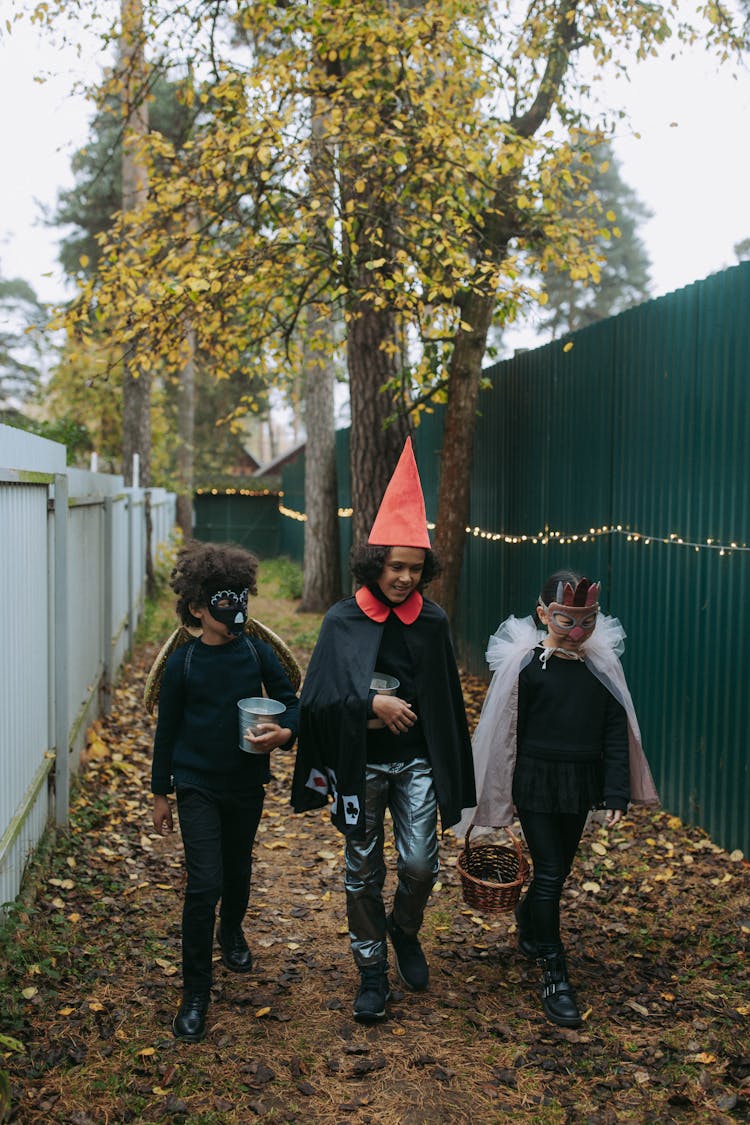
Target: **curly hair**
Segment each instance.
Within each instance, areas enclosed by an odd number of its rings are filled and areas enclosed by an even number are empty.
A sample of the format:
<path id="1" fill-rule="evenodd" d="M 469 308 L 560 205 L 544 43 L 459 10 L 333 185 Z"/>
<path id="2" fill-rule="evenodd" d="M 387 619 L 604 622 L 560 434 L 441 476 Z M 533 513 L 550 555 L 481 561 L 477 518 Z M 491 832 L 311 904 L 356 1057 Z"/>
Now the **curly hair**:
<path id="1" fill-rule="evenodd" d="M 350 555 L 350 570 L 356 581 L 362 585 L 372 585 L 376 583 L 384 568 L 388 554 L 392 550 L 392 546 L 362 544 L 352 548 Z M 442 572 L 442 566 L 438 557 L 432 549 L 426 549 L 423 571 L 418 587 L 420 591 Z"/>
<path id="2" fill-rule="evenodd" d="M 177 596 L 176 611 L 183 624 L 190 626 L 199 626 L 200 622 L 190 612 L 189 605 L 206 606 L 213 593 L 222 588 L 237 590 L 247 589 L 250 595 L 257 595 L 258 558 L 244 547 L 230 543 L 213 543 L 190 540 L 179 551 L 168 582 Z"/>

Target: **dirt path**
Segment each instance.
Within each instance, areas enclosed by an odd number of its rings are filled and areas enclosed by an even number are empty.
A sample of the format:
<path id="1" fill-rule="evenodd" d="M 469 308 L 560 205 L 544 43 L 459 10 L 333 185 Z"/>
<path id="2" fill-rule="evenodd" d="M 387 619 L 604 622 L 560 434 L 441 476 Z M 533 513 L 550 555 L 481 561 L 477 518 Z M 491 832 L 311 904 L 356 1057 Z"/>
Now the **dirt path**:
<path id="1" fill-rule="evenodd" d="M 4 1054 L 13 1094 L 12 1122 L 110 1125 L 115 1122 L 245 1123 L 249 1122 L 428 1123 L 659 1123 L 734 1122 L 750 1120 L 750 996 L 746 957 L 750 920 L 748 864 L 667 814 L 635 812 L 611 834 L 595 827 L 587 834 L 565 897 L 564 922 L 571 972 L 588 1018 L 582 1031 L 556 1030 L 540 1016 L 535 969 L 516 950 L 512 915 L 482 916 L 465 906 L 456 869 L 457 841 L 448 835 L 442 845 L 442 873 L 429 907 L 423 936 L 433 975 L 428 993 L 395 992 L 387 1021 L 371 1029 L 356 1025 L 350 1013 L 357 980 L 345 927 L 341 840 L 323 813 L 292 815 L 288 803 L 291 760 L 279 754 L 257 841 L 251 902 L 245 929 L 255 956 L 254 972 L 234 977 L 217 960 L 208 1036 L 200 1045 L 177 1044 L 169 1024 L 179 1000 L 179 923 L 183 877 L 179 837 L 157 838 L 149 821 L 148 775 L 153 725 L 143 714 L 141 692 L 153 649 L 139 651 L 118 689 L 112 714 L 90 732 L 88 760 L 74 803 L 72 831 L 36 866 L 37 893 L 14 913 L 1 939 L 5 974 L 1 1030 L 25 1048 Z M 484 688 L 480 681 L 465 679 L 470 714 L 476 719 Z"/>

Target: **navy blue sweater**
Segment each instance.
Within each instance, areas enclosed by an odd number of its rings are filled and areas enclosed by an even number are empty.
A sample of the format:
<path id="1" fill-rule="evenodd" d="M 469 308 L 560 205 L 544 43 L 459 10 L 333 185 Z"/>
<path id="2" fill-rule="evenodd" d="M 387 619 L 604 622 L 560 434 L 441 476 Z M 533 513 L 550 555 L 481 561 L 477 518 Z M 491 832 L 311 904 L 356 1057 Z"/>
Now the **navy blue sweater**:
<path id="1" fill-rule="evenodd" d="M 182 646 L 169 656 L 165 666 L 160 692 L 152 768 L 151 791 L 155 794 L 167 794 L 177 786 L 195 786 L 215 792 L 248 792 L 270 779 L 269 756 L 246 753 L 239 749 L 238 699 L 263 695 L 264 685 L 269 696 L 286 705 L 287 709 L 278 719 L 279 725 L 290 729 L 293 735 L 283 749 L 290 749 L 296 738 L 298 723 L 298 700 L 290 682 L 271 646 L 255 638 L 250 642 L 244 635 L 224 645 L 206 645 L 199 639 Z M 187 673 L 185 665 L 188 653 L 190 657 Z"/>

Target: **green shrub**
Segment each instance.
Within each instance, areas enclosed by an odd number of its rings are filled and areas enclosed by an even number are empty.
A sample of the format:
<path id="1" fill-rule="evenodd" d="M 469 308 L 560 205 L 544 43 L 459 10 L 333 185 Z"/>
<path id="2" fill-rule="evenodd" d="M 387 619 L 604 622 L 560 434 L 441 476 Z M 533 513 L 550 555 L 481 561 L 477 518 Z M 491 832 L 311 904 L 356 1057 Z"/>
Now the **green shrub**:
<path id="1" fill-rule="evenodd" d="M 298 563 L 286 556 L 281 556 L 273 559 L 263 561 L 261 565 L 261 579 L 265 585 L 273 585 L 277 594 L 282 597 L 292 600 L 298 600 L 302 597 L 303 587 L 303 571 Z"/>

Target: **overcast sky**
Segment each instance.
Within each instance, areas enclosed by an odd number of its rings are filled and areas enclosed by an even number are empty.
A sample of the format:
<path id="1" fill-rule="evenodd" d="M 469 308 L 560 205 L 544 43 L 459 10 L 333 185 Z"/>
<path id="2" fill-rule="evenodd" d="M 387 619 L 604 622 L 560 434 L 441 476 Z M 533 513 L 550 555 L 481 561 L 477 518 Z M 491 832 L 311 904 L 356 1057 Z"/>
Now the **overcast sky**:
<path id="1" fill-rule="evenodd" d="M 697 46 L 681 59 L 652 61 L 632 68 L 629 82 L 609 83 L 610 101 L 627 107 L 632 121 L 621 129 L 615 143 L 623 176 L 655 215 L 640 231 L 652 261 L 653 296 L 661 295 L 737 262 L 732 245 L 750 235 L 750 150 L 747 139 L 750 122 L 750 74 L 746 68 L 736 79 L 727 65 L 722 70 Z M 42 224 L 43 207 L 54 207 L 59 187 L 72 185 L 70 157 L 85 142 L 90 109 L 81 98 L 69 95 L 72 81 L 85 73 L 72 50 L 58 51 L 47 46 L 31 28 L 16 30 L 9 37 L 4 28 L 0 29 L 0 149 L 3 170 L 0 176 L 0 275 L 27 279 L 43 299 L 53 301 L 67 295 L 56 259 L 58 231 Z M 35 81 L 35 75 L 48 68 L 54 74 L 44 84 Z"/>

